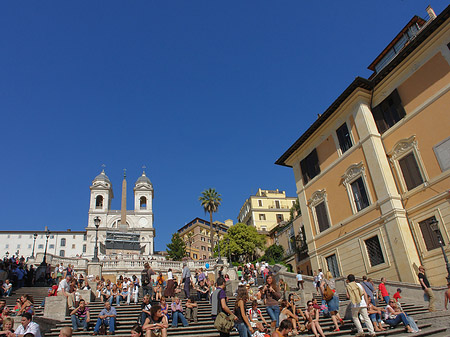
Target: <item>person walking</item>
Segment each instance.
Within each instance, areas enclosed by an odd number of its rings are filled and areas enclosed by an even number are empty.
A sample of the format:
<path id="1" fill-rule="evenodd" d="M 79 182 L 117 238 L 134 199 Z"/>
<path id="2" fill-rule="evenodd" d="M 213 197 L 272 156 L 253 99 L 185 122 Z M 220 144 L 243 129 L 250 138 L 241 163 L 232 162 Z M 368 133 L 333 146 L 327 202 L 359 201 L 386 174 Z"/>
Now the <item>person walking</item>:
<path id="1" fill-rule="evenodd" d="M 227 298 L 225 288 L 226 290 L 226 284 L 225 279 L 219 278 L 217 281 L 217 289 L 213 293 L 211 297 L 211 317 L 214 322 L 219 312 L 223 312 L 228 315 L 234 315 L 230 309 L 227 304 Z M 229 337 L 231 333 L 221 332 L 220 330 L 220 337 Z M 237 319 L 236 315 L 234 319 Z"/>
<path id="2" fill-rule="evenodd" d="M 374 331 L 373 325 L 368 315 L 367 305 L 368 301 L 368 297 L 364 289 L 360 284 L 355 282 L 355 277 L 352 273 L 347 276 L 347 283 L 346 287 L 347 293 L 347 298 L 349 298 L 351 302 L 352 319 L 358 331 L 355 337 L 364 337 L 365 335 L 358 316 L 361 315 L 366 326 L 369 331 L 369 336 L 373 337 L 377 336 Z"/>
<path id="3" fill-rule="evenodd" d="M 386 278 L 384 277 L 381 278 L 381 283 L 380 283 L 378 288 L 382 298 L 383 298 L 387 306 L 388 302 L 389 304 L 390 297 L 385 285 L 386 281 Z"/>
<path id="4" fill-rule="evenodd" d="M 182 282 L 184 283 L 184 287 L 185 297 L 188 298 L 190 297 L 191 276 L 191 272 L 186 262 L 183 263 L 182 278 Z"/>
<path id="5" fill-rule="evenodd" d="M 279 319 L 280 309 L 278 301 L 281 297 L 281 294 L 274 280 L 272 275 L 268 275 L 266 279 L 266 283 L 263 289 L 263 292 L 266 306 L 266 310 L 269 315 L 271 319 L 271 325 L 272 333 L 275 329 L 279 324 Z"/>
<path id="6" fill-rule="evenodd" d="M 429 300 L 429 305 L 428 310 L 431 312 L 437 311 L 435 309 L 435 296 L 428 280 L 425 274 L 425 270 L 424 266 L 420 266 L 419 269 L 418 278 L 424 292 L 425 296 L 427 296 Z"/>
<path id="7" fill-rule="evenodd" d="M 144 265 L 144 269 L 141 273 L 141 282 L 143 291 L 143 295 L 150 295 L 150 298 L 153 298 L 153 291 L 152 278 L 151 280 L 152 275 L 155 275 L 155 273 L 151 267 L 150 266 L 148 262 L 147 261 Z M 131 289 L 127 290 L 130 291 Z"/>
<path id="8" fill-rule="evenodd" d="M 332 275 L 330 271 L 327 271 L 326 276 L 321 280 L 321 284 L 320 286 L 323 297 L 327 304 L 329 313 L 330 313 L 333 322 L 335 326 L 334 332 L 340 331 L 340 325 L 343 325 L 344 323 L 339 313 L 339 299 L 335 292 L 335 280 Z M 339 320 L 339 325 L 338 323 Z"/>

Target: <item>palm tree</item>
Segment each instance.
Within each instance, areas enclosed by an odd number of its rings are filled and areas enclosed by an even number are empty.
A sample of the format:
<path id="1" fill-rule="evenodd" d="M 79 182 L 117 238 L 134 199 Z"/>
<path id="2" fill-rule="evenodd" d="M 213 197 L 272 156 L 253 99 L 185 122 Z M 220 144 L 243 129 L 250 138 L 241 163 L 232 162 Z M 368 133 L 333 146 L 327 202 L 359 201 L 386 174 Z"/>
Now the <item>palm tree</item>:
<path id="1" fill-rule="evenodd" d="M 214 239 L 213 222 L 212 213 L 217 212 L 222 200 L 220 195 L 214 188 L 210 188 L 204 191 L 203 191 L 201 196 L 199 198 L 200 203 L 201 201 L 201 206 L 203 206 L 205 213 L 209 212 L 210 216 L 210 231 L 211 251 L 211 256 L 213 255 L 214 247 Z"/>

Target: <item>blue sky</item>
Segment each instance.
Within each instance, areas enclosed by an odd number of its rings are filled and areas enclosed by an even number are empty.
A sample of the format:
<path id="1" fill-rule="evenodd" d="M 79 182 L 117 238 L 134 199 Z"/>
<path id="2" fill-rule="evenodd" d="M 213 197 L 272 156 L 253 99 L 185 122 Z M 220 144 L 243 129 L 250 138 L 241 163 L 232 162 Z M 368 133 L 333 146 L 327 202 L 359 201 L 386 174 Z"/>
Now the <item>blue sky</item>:
<path id="1" fill-rule="evenodd" d="M 1 151 L 0 182 L 1 229 L 41 230 L 46 226 L 55 230 L 81 230 L 86 226 L 91 182 L 105 164 L 115 192 L 114 209 L 120 209 L 122 168 L 128 169 L 128 209 L 132 207 L 132 187 L 145 165 L 155 189 L 154 208 L 157 250 L 164 250 L 173 232 L 196 217 L 206 217 L 197 199 L 203 190 L 213 186 L 222 196 L 223 202 L 214 220 L 236 219 L 243 202 L 259 188 L 286 190 L 289 196 L 295 196 L 295 183 L 292 170 L 274 165 L 275 161 L 339 95 L 356 76 L 368 77 L 372 73 L 366 68 L 414 15 L 425 17 L 428 1 L 383 1 L 365 1 L 135 1 L 1 2 L 0 7 L 0 110 L 2 120 L 0 131 Z M 438 15 L 446 6 L 447 2 L 434 0 L 430 3 Z"/>

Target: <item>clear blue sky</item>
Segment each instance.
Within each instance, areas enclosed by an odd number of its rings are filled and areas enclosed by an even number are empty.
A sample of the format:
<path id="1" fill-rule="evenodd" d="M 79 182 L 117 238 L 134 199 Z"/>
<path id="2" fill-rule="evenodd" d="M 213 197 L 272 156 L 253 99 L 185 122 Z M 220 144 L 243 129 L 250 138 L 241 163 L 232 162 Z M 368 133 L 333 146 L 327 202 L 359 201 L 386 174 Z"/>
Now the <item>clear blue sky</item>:
<path id="1" fill-rule="evenodd" d="M 214 187 L 224 199 L 215 220 L 235 219 L 244 200 L 260 188 L 286 190 L 289 196 L 295 196 L 295 183 L 292 170 L 274 165 L 275 161 L 337 97 L 356 76 L 368 77 L 372 73 L 366 68 L 414 15 L 426 16 L 427 1 L 235 1 L 27 1 L 3 1 L 0 5 L 0 85 L 1 141 L 0 189 L 1 229 L 41 230 L 47 225 L 52 230 L 82 230 L 86 226 L 91 182 L 105 164 L 116 195 L 112 207 L 119 210 L 122 169 L 128 169 L 128 208 L 132 208 L 132 188 L 144 164 L 155 189 L 154 208 L 157 250 L 164 250 L 173 232 L 197 216 L 206 217 L 197 199 L 205 188 Z M 447 1 L 431 0 L 437 15 L 446 7 Z"/>

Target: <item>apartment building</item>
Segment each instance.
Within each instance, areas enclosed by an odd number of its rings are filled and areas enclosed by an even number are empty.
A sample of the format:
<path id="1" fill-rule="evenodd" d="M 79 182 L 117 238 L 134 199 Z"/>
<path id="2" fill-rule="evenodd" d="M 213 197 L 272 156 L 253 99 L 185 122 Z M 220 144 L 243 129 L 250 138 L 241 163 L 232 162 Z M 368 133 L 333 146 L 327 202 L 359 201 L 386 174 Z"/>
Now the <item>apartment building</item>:
<path id="1" fill-rule="evenodd" d="M 438 16 L 428 7 L 428 18 L 413 17 L 368 67 L 374 72 L 368 79 L 357 77 L 284 154 L 275 163 L 293 168 L 312 269 L 328 269 L 336 276 L 344 276 L 351 273 L 379 278 L 383 276 L 393 280 L 417 283 L 417 265 L 425 265 L 431 285 L 445 285 L 447 273 L 439 241 L 441 239 L 446 252 L 450 254 L 450 130 L 450 5 Z"/>

